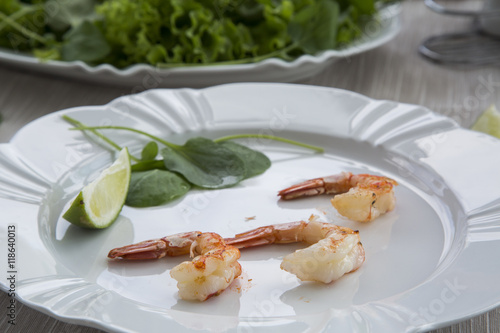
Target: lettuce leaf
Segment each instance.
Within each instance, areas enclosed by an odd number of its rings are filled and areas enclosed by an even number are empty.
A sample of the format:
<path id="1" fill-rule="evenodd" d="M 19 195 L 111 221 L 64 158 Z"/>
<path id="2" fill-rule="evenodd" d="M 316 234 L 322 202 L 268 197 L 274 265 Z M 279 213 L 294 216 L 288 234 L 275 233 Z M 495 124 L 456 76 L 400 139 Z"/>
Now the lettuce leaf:
<path id="1" fill-rule="evenodd" d="M 339 14 L 339 4 L 330 0 L 318 0 L 316 6 L 308 6 L 294 15 L 290 23 L 288 31 L 292 37 L 292 39 L 305 53 L 314 54 L 320 51 L 335 48 L 337 40 L 336 39 Z"/>
<path id="2" fill-rule="evenodd" d="M 23 51 L 27 50 L 44 59 L 81 60 L 93 65 L 108 63 L 120 68 L 143 62 L 155 66 L 178 66 L 212 64 L 232 64 L 254 62 L 270 57 L 279 57 L 288 61 L 304 54 L 315 54 L 324 50 L 344 47 L 362 36 L 363 26 L 367 21 L 375 18 L 377 5 L 389 0 L 147 0 L 79 0 L 65 1 L 55 10 L 56 0 L 1 0 L 0 6 L 0 39 L 0 46 Z M 34 21 L 40 14 L 45 15 L 45 20 Z"/>

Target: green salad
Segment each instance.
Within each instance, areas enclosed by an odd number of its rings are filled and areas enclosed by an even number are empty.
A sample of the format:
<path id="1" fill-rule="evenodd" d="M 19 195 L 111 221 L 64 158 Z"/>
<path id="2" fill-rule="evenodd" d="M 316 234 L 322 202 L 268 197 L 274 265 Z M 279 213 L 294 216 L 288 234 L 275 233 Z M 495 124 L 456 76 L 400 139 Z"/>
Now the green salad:
<path id="1" fill-rule="evenodd" d="M 387 0 L 164 0 L 1 0 L 0 5 L 0 48 L 29 53 L 43 60 L 82 61 L 92 66 L 105 63 L 121 68 L 140 63 L 163 67 L 215 64 L 237 64 L 254 62 L 273 57 L 292 60 L 304 54 L 315 54 L 321 50 L 342 48 L 363 36 L 363 25 L 376 18 L 377 8 Z"/>

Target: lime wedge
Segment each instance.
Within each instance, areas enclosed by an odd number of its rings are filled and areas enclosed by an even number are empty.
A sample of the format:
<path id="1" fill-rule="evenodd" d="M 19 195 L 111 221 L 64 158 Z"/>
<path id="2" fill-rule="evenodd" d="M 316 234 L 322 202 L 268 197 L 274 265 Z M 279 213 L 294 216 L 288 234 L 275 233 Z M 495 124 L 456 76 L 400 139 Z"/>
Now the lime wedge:
<path id="1" fill-rule="evenodd" d="M 473 125 L 471 129 L 489 134 L 495 137 L 500 138 L 500 112 L 496 109 L 495 105 L 491 105 L 488 109 L 484 111 L 482 115 L 477 119 L 475 124 Z"/>
<path id="2" fill-rule="evenodd" d="M 131 166 L 130 159 L 127 148 L 121 150 L 116 161 L 109 167 L 101 172 L 98 178 L 83 188 L 73 202 L 68 210 L 64 213 L 63 218 L 71 223 L 84 228 L 101 229 L 110 226 L 117 218 L 125 202 L 131 177 Z"/>

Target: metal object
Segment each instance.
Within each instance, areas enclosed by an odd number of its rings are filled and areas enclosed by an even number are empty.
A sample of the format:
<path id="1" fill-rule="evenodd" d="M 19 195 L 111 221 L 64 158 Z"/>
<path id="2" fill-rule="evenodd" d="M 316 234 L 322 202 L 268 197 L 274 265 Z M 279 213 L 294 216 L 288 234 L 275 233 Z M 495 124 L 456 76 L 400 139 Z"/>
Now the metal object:
<path id="1" fill-rule="evenodd" d="M 436 13 L 447 15 L 462 16 L 470 16 L 473 20 L 473 26 L 472 31 L 433 36 L 425 40 L 419 47 L 420 54 L 433 61 L 441 63 L 456 64 L 481 65 L 500 63 L 500 15 L 500 0 L 491 0 L 487 1 L 483 9 L 474 11 L 468 10 L 451 9 L 443 6 L 435 2 L 435 0 L 425 0 L 425 5 Z"/>
<path id="2" fill-rule="evenodd" d="M 482 10 L 475 10 L 477 11 L 469 10 L 465 10 L 451 9 L 446 7 L 439 4 L 434 0 L 425 0 L 425 5 L 429 8 L 437 13 L 441 14 L 450 15 L 460 16 L 483 17 L 488 17 L 500 15 L 500 9 L 492 10 L 486 7 Z"/>

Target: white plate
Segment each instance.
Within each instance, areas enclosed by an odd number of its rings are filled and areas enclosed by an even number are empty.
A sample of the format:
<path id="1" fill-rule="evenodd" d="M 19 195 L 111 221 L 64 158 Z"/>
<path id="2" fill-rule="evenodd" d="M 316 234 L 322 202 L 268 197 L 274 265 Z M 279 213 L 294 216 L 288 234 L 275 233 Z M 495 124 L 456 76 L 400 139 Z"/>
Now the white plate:
<path id="1" fill-rule="evenodd" d="M 243 332 L 353 331 L 372 332 L 397 332 L 423 330 L 445 325 L 476 315 L 500 304 L 500 225 L 500 176 L 500 141 L 489 136 L 463 129 L 451 120 L 418 106 L 373 100 L 355 93 L 335 89 L 285 84 L 249 84 L 226 85 L 200 90 L 153 90 L 117 99 L 107 105 L 75 108 L 50 114 L 27 125 L 7 144 L 0 145 L 0 233 L 2 237 L 0 257 L 7 258 L 6 236 L 9 224 L 16 227 L 16 294 L 22 302 L 63 320 L 106 329 L 130 332 L 188 332 L 196 330 Z M 109 124 L 132 126 L 180 143 L 192 136 L 220 137 L 227 134 L 248 132 L 278 135 L 325 147 L 326 154 L 318 154 L 269 141 L 251 143 L 270 157 L 274 164 L 265 174 L 245 181 L 233 188 L 213 191 L 193 191 L 183 198 L 163 207 L 140 209 L 125 207 L 119 219 L 108 230 L 88 231 L 71 225 L 59 217 L 78 191 L 112 161 L 114 154 L 87 139 L 60 118 L 64 113 L 90 125 Z M 226 237 L 258 226 L 307 219 L 314 213 L 322 220 L 359 229 L 366 252 L 366 261 L 360 269 L 329 285 L 301 283 L 293 276 L 279 269 L 280 258 L 299 246 L 278 245 L 242 251 L 243 275 L 224 293 L 203 303 L 179 301 L 174 280 L 169 275 L 169 270 L 185 258 L 129 263 L 107 262 L 106 253 L 114 247 L 184 231 L 200 230 L 217 232 Z M 397 209 L 370 223 L 355 223 L 340 217 L 331 207 L 328 196 L 281 203 L 276 196 L 278 190 L 304 179 L 345 171 L 382 174 L 396 179 L 400 184 L 396 189 Z M 141 138 L 123 132 L 109 131 L 111 137 L 137 154 Z M 0 285 L 5 290 L 9 287 L 4 273 Z"/>
<path id="2" fill-rule="evenodd" d="M 0 49 L 0 62 L 27 70 L 40 72 L 87 81 L 99 82 L 117 85 L 133 86 L 136 93 L 145 89 L 161 87 L 202 87 L 224 83 L 239 82 L 293 82 L 311 77 L 322 71 L 333 62 L 339 59 L 349 57 L 375 48 L 391 40 L 398 32 L 400 28 L 399 17 L 400 6 L 396 4 L 384 8 L 379 14 L 379 19 L 368 24 L 363 33 L 363 37 L 357 42 L 341 50 L 328 50 L 315 55 L 304 55 L 293 61 L 289 62 L 274 58 L 251 64 L 190 67 L 167 69 L 159 69 L 149 65 L 140 64 L 132 66 L 122 70 L 107 64 L 91 67 L 80 61 L 72 62 L 51 61 L 42 62 L 31 56 Z"/>

